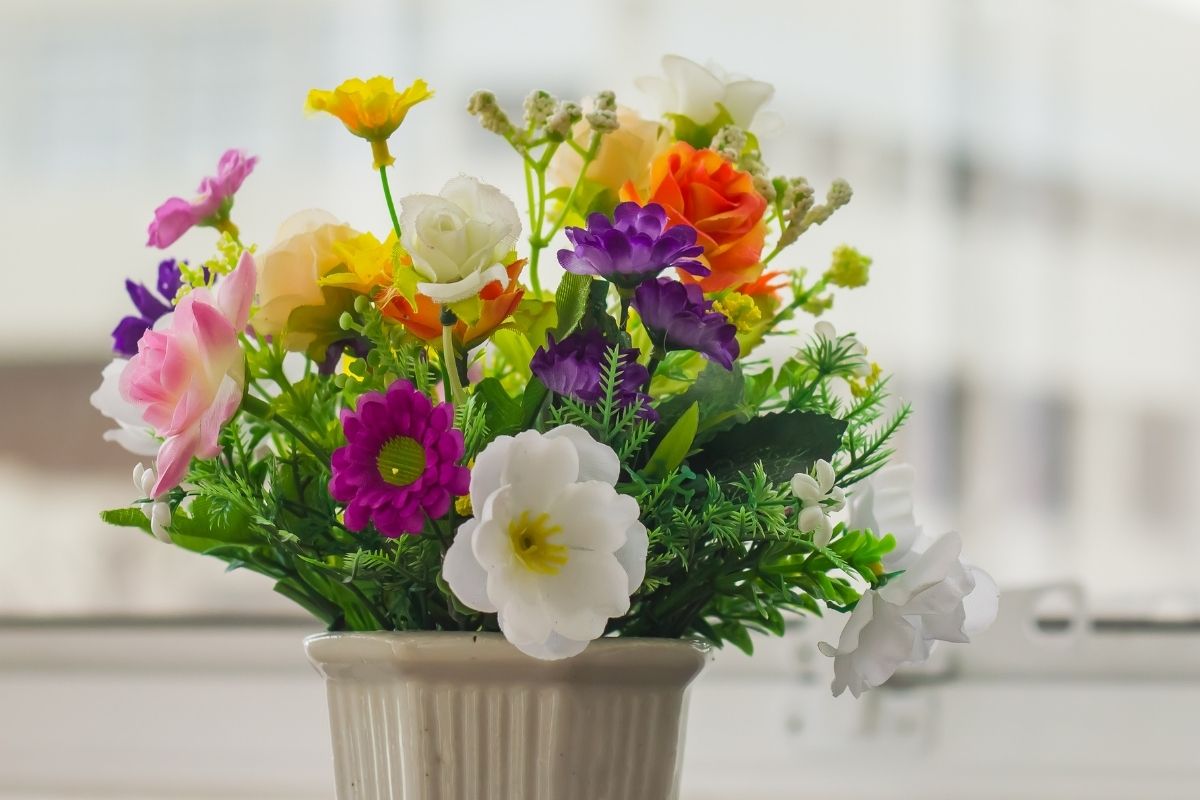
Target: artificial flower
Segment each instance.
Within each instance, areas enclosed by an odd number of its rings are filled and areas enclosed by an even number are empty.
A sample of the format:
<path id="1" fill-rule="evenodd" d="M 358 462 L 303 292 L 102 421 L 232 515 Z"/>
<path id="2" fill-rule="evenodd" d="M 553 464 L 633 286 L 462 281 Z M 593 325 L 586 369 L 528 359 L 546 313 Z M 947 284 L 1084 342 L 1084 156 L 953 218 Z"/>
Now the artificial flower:
<path id="1" fill-rule="evenodd" d="M 644 119 L 631 109 L 619 106 L 615 112 L 619 128 L 601 137 L 598 151 L 583 176 L 589 181 L 612 192 L 614 197 L 626 182 L 632 182 L 641 192 L 647 188 L 650 175 L 650 165 L 658 154 L 669 145 L 669 138 L 659 122 Z M 583 157 L 574 147 L 558 147 L 547 174 L 554 186 L 573 186 L 583 166 Z M 572 134 L 577 145 L 585 150 L 589 146 L 592 135 L 591 126 L 584 120 L 574 126 Z"/>
<path id="2" fill-rule="evenodd" d="M 836 474 L 831 464 L 823 459 L 818 459 L 812 469 L 812 474 L 798 473 L 791 478 L 791 487 L 793 494 L 800 502 L 800 512 L 798 516 L 798 526 L 801 531 L 813 533 L 813 543 L 819 547 L 826 547 L 832 538 L 833 524 L 829 517 L 830 512 L 841 511 L 845 506 L 845 492 L 836 485 Z"/>
<path id="3" fill-rule="evenodd" d="M 394 163 L 386 142 L 403 122 L 409 110 L 417 104 L 431 98 L 433 94 L 423 79 L 418 79 L 402 91 L 397 92 L 393 78 L 377 76 L 364 81 L 356 78 L 346 80 L 333 90 L 309 90 L 304 108 L 310 112 L 326 112 L 338 118 L 350 133 L 371 142 L 374 168 L 379 169 Z"/>
<path id="4" fill-rule="evenodd" d="M 534 430 L 496 438 L 477 456 L 470 480 L 470 499 L 477 516 L 461 525 L 443 563 L 443 577 L 460 601 L 479 612 L 497 613 L 499 626 L 508 640 L 524 653 L 546 660 L 574 656 L 603 634 L 608 620 L 625 614 L 645 575 L 648 541 L 636 500 L 613 489 L 621 472 L 617 454 L 576 425 L 562 425 L 544 434 Z"/>
<path id="5" fill-rule="evenodd" d="M 395 264 L 410 265 L 407 255 L 399 243 L 393 230 L 382 242 L 371 233 L 362 233 L 347 239 L 339 239 L 333 243 L 332 250 L 337 262 L 332 271 L 327 271 L 319 277 L 318 282 L 320 286 L 334 286 L 350 289 L 357 293 L 370 296 L 382 288 L 392 285 Z"/>
<path id="6" fill-rule="evenodd" d="M 638 88 L 656 97 L 661 104 L 663 113 L 684 116 L 701 127 L 714 121 L 723 109 L 727 112 L 732 123 L 743 129 L 750 129 L 760 109 L 774 95 L 774 87 L 769 83 L 746 79 L 732 79 L 716 68 L 706 68 L 695 62 L 677 55 L 664 55 L 661 61 L 664 76 L 641 77 L 637 81 Z"/>
<path id="7" fill-rule="evenodd" d="M 698 242 L 704 249 L 702 259 L 711 272 L 697 281 L 705 292 L 714 292 L 754 281 L 762 271 L 760 260 L 766 233 L 763 217 L 767 206 L 766 200 L 754 190 L 752 175 L 735 167 L 713 150 L 698 150 L 685 142 L 677 142 L 653 162 L 649 188 L 644 194 L 632 183 L 626 183 L 621 192 L 621 199 L 657 203 L 664 208 L 671 226 L 687 225 L 696 229 Z M 683 280 L 698 280 L 683 274 Z"/>
<path id="8" fill-rule="evenodd" d="M 148 245 L 163 249 L 177 241 L 182 235 L 195 226 L 213 227 L 236 235 L 236 229 L 229 220 L 235 194 L 245 179 L 253 170 L 257 162 L 257 157 L 249 157 L 242 150 L 230 149 L 223 154 L 219 161 L 216 175 L 203 178 L 198 189 L 196 198 L 189 200 L 179 197 L 171 197 L 157 208 L 148 229 Z"/>
<path id="9" fill-rule="evenodd" d="M 307 351 L 315 358 L 322 359 L 329 344 L 345 335 L 336 322 L 342 313 L 351 309 L 355 292 L 339 286 L 321 286 L 321 279 L 342 268 L 344 257 L 337 249 L 337 245 L 358 237 L 359 233 L 324 211 L 308 210 L 293 215 L 282 224 L 273 244 L 258 256 L 258 304 L 253 321 L 256 332 L 273 337 L 282 336 L 286 348 L 293 351 Z"/>
<path id="10" fill-rule="evenodd" d="M 519 215 L 511 200 L 498 189 L 466 175 L 448 181 L 440 195 L 410 195 L 401 200 L 400 224 L 404 246 L 412 260 L 413 267 L 423 280 L 417 284 L 417 290 L 437 303 L 448 304 L 474 297 L 491 282 L 507 280 L 507 257 L 521 231 Z"/>
<path id="11" fill-rule="evenodd" d="M 172 541 L 169 531 L 172 519 L 171 505 L 166 501 L 154 499 L 153 490 L 156 483 L 156 471 L 152 468 L 145 467 L 140 462 L 134 466 L 133 477 L 133 483 L 146 499 L 135 504 L 145 515 L 150 524 L 151 531 L 156 538 L 169 545 Z"/>
<path id="12" fill-rule="evenodd" d="M 117 427 L 104 432 L 103 440 L 114 442 L 135 455 L 154 456 L 160 449 L 161 441 L 154 433 L 153 429 L 143 420 L 141 407 L 125 399 L 120 392 L 121 375 L 128 364 L 128 359 L 119 357 L 114 359 L 103 369 L 101 385 L 90 395 L 90 404 L 102 414 L 117 423 Z"/>
<path id="13" fill-rule="evenodd" d="M 846 354 L 853 362 L 851 372 L 859 378 L 865 378 L 871 373 L 872 369 L 866 358 L 867 350 L 853 334 L 847 334 L 839 336 L 834 325 L 822 319 L 813 326 L 813 335 L 835 347 L 845 350 Z"/>
<path id="14" fill-rule="evenodd" d="M 456 495 L 466 494 L 470 472 L 458 463 L 464 455 L 463 433 L 453 427 L 454 407 L 444 403 L 435 405 L 408 381 L 398 380 L 388 386 L 386 393 L 370 392 L 360 397 L 355 411 L 344 410 L 340 416 L 347 443 L 333 453 L 329 490 L 334 499 L 346 504 L 344 523 L 351 531 L 361 531 L 371 522 L 381 534 L 391 537 L 422 532 L 427 517 L 436 519 L 447 514 Z"/>
<path id="15" fill-rule="evenodd" d="M 530 364 L 531 371 L 550 391 L 590 405 L 598 402 L 603 396 L 602 376 L 614 345 L 606 341 L 598 330 L 590 329 L 571 334 L 557 343 L 549 333 L 547 344 L 536 351 Z M 654 420 L 657 416 L 650 406 L 650 396 L 645 392 L 650 376 L 646 367 L 637 362 L 638 350 L 626 347 L 620 353 L 621 365 L 615 400 L 621 408 L 640 406 L 639 416 Z"/>
<path id="16" fill-rule="evenodd" d="M 457 321 L 452 329 L 453 339 L 463 352 L 467 352 L 480 344 L 516 311 L 525 293 L 518 280 L 526 261 L 519 258 L 506 266 L 506 282 L 494 281 L 481 288 L 470 314 L 458 303 Z M 440 305 L 418 292 L 411 302 L 398 292 L 386 292 L 380 299 L 382 315 L 398 322 L 411 334 L 437 347 L 441 347 L 442 329 Z"/>
<path id="17" fill-rule="evenodd" d="M 835 659 L 834 695 L 849 688 L 855 696 L 886 681 L 903 664 L 927 660 L 936 641 L 967 642 L 970 636 L 987 628 L 995 618 L 998 605 L 997 586 L 987 573 L 960 560 L 961 538 L 952 532 L 935 539 L 924 534 L 913 515 L 912 491 L 914 472 L 908 465 L 888 465 L 863 483 L 850 501 L 849 529 L 870 531 L 877 536 L 892 535 L 897 545 L 884 556 L 882 568 L 890 572 L 903 571 L 880 589 L 865 592 L 844 628 L 836 648 L 824 642 L 820 646 L 823 653 Z"/>
<path id="18" fill-rule="evenodd" d="M 138 351 L 121 373 L 120 390 L 124 399 L 143 408 L 143 419 L 165 440 L 158 454 L 156 468 L 157 476 L 149 496 L 157 498 L 181 482 L 192 457 L 211 458 L 219 453 L 218 437 L 222 426 L 231 418 L 241 403 L 244 380 L 245 357 L 237 337 L 246 327 L 255 286 L 255 263 L 248 251 L 242 255 L 238 267 L 221 281 L 214 296 L 206 287 L 193 290 L 179 301 L 167 327 L 148 331 L 139 342 Z"/>
<path id="19" fill-rule="evenodd" d="M 730 370 L 739 353 L 736 328 L 724 314 L 713 310 L 713 303 L 705 299 L 699 287 L 664 278 L 642 283 L 634 292 L 632 304 L 655 346 L 662 351 L 687 350 L 696 352 Z"/>
<path id="20" fill-rule="evenodd" d="M 830 266 L 823 275 L 823 279 L 830 285 L 846 288 L 858 288 L 866 285 L 869 279 L 869 269 L 872 263 L 872 259 L 847 245 L 841 245 L 834 250 Z"/>
<path id="21" fill-rule="evenodd" d="M 137 311 L 137 315 L 126 315 L 112 331 L 114 353 L 129 357 L 137 353 L 137 343 L 141 336 L 161 318 L 172 310 L 172 303 L 182 284 L 181 272 L 174 258 L 161 261 L 158 267 L 157 296 L 144 284 L 127 279 L 125 283 L 126 290 Z"/>
<path id="22" fill-rule="evenodd" d="M 558 250 L 558 260 L 565 270 L 576 274 L 597 276 L 610 281 L 622 289 L 631 289 L 671 267 L 698 276 L 709 275 L 708 268 L 695 259 L 704 251 L 696 242 L 696 231 L 687 225 L 676 225 L 667 229 L 667 214 L 661 206 L 653 203 L 645 206 L 632 202 L 623 202 L 616 207 L 611 220 L 603 214 L 593 213 L 588 217 L 587 228 L 568 227 L 565 234 L 574 248 Z"/>

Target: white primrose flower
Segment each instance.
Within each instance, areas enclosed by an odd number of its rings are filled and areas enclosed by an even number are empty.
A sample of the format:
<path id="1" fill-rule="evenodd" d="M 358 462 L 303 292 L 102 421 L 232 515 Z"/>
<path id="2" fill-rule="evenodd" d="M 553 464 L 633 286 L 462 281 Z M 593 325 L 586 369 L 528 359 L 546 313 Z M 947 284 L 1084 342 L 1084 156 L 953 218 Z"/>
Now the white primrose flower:
<path id="1" fill-rule="evenodd" d="M 628 612 L 631 596 L 644 580 L 648 545 L 647 531 L 640 522 L 637 501 L 614 490 L 621 466 L 614 451 L 576 425 L 562 425 L 543 434 L 532 430 L 495 439 L 478 455 L 471 473 L 470 497 L 476 516 L 460 526 L 443 565 L 443 577 L 460 601 L 479 612 L 496 613 L 504 636 L 525 654 L 546 660 L 566 658 L 582 652 L 590 641 L 601 636 L 609 619 Z"/>
<path id="2" fill-rule="evenodd" d="M 412 259 L 414 269 L 425 280 L 417 284 L 417 291 L 438 303 L 452 303 L 475 296 L 488 282 L 508 280 L 504 262 L 520 234 L 521 225 L 518 213 L 512 201 L 497 188 L 465 175 L 448 181 L 439 195 L 411 195 L 401 199 L 400 224 L 404 246 Z"/>
<path id="3" fill-rule="evenodd" d="M 836 647 L 821 641 L 820 652 L 834 658 L 833 694 L 838 696 L 847 688 L 856 696 L 887 681 L 902 664 L 926 661 L 936 641 L 969 642 L 969 636 L 986 629 L 994 619 L 998 606 L 998 591 L 989 574 L 960 560 L 961 538 L 953 532 L 934 539 L 924 534 L 912 515 L 912 468 L 903 464 L 880 469 L 850 501 L 850 530 L 869 530 L 880 536 L 890 533 L 897 539 L 897 547 L 883 558 L 885 570 L 904 572 L 879 589 L 866 591 L 851 614 Z"/>
<path id="4" fill-rule="evenodd" d="M 732 78 L 716 67 L 706 68 L 695 62 L 677 55 L 665 55 L 661 61 L 663 76 L 649 76 L 636 79 L 638 88 L 657 99 L 664 113 L 683 115 L 700 125 L 707 125 L 719 115 L 718 104 L 727 110 L 736 126 L 745 129 L 750 129 L 761 107 L 771 99 L 775 88 L 769 83 L 753 80 Z"/>
<path id="5" fill-rule="evenodd" d="M 831 464 L 823 459 L 817 461 L 812 468 L 812 474 L 798 473 L 791 478 L 791 487 L 793 494 L 800 500 L 800 511 L 798 515 L 798 526 L 800 530 L 813 532 L 813 542 L 819 547 L 826 547 L 832 538 L 833 524 L 829 517 L 830 513 L 842 510 L 845 505 L 845 495 L 843 490 L 835 485 L 836 474 Z"/>
<path id="6" fill-rule="evenodd" d="M 116 422 L 118 426 L 103 433 L 103 440 L 115 442 L 131 453 L 142 456 L 156 456 L 162 443 L 142 417 L 142 409 L 122 398 L 119 388 L 121 374 L 129 360 L 119 357 L 114 359 L 102 370 L 102 382 L 90 397 L 90 402 L 100 413 Z"/>
<path id="7" fill-rule="evenodd" d="M 167 501 L 149 499 L 137 503 L 137 505 L 150 522 L 151 531 L 160 541 L 170 544 L 172 540 L 168 530 L 172 520 L 171 507 Z M 134 466 L 133 475 L 133 481 L 135 488 L 139 490 L 144 498 L 152 498 L 152 492 L 156 479 L 156 473 L 153 467 L 145 467 L 140 462 Z"/>

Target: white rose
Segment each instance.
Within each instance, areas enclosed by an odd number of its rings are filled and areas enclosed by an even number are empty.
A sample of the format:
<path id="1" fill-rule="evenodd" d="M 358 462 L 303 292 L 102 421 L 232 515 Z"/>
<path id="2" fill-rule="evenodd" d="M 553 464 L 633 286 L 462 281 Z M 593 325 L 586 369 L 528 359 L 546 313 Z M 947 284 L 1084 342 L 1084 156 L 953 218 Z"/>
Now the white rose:
<path id="1" fill-rule="evenodd" d="M 443 574 L 453 593 L 467 606 L 486 613 L 496 613 L 505 637 L 524 653 L 543 659 L 561 659 L 581 653 L 590 641 L 603 635 L 608 619 L 624 615 L 645 576 L 648 540 L 635 499 L 614 490 L 621 466 L 614 451 L 577 426 L 566 424 L 543 434 L 533 430 L 495 439 L 479 455 L 471 472 L 470 497 L 476 516 L 461 525 L 444 561 Z"/>
<path id="2" fill-rule="evenodd" d="M 491 281 L 508 281 L 503 261 L 513 247 L 522 228 L 515 205 L 499 189 L 470 177 L 462 176 L 448 182 L 439 195 L 411 195 L 401 199 L 400 223 L 403 245 L 411 257 L 414 269 L 425 281 L 417 284 L 417 291 L 439 303 L 452 303 L 474 296 Z"/>
<path id="3" fill-rule="evenodd" d="M 774 87 L 769 83 L 746 79 L 731 79 L 719 70 L 708 69 L 688 59 L 675 55 L 665 55 L 662 60 L 663 77 L 642 77 L 637 80 L 637 88 L 657 98 L 664 113 L 683 115 L 700 125 L 706 125 L 714 120 L 719 113 L 718 104 L 728 111 L 736 126 L 749 130 L 761 107 L 770 100 L 774 93 Z"/>

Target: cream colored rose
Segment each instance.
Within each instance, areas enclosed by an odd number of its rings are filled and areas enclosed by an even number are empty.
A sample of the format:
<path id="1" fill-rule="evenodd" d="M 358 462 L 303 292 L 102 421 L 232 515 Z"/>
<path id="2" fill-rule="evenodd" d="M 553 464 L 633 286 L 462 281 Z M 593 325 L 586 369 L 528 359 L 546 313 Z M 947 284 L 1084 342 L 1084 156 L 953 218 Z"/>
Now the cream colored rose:
<path id="1" fill-rule="evenodd" d="M 414 269 L 424 280 L 417 284 L 418 291 L 438 303 L 452 303 L 472 297 L 491 281 L 508 281 L 504 261 L 520 234 L 521 224 L 516 207 L 499 189 L 470 177 L 462 176 L 448 182 L 439 195 L 410 195 L 401 200 L 400 224 L 403 244 L 411 257 Z"/>
<path id="2" fill-rule="evenodd" d="M 307 210 L 293 215 L 282 224 L 271 247 L 256 257 L 259 268 L 258 289 L 259 307 L 252 320 L 252 325 L 259 333 L 273 336 L 286 335 L 285 344 L 289 350 L 304 350 L 316 338 L 314 333 L 288 330 L 288 320 L 294 310 L 303 306 L 321 306 L 325 300 L 318 280 L 340 263 L 341 259 L 334 251 L 334 244 L 356 237 L 360 234 L 325 211 Z"/>
<path id="3" fill-rule="evenodd" d="M 629 180 L 643 192 L 649 179 L 651 162 L 671 143 L 662 126 L 657 122 L 644 119 L 631 109 L 619 106 L 616 112 L 619 128 L 603 137 L 597 156 L 588 168 L 586 178 L 615 192 Z M 582 156 L 571 147 L 563 146 L 558 149 L 551 163 L 549 174 L 552 184 L 558 186 L 573 186 L 582 167 Z M 574 140 L 584 149 L 590 144 L 591 128 L 586 121 L 581 121 L 574 128 Z"/>

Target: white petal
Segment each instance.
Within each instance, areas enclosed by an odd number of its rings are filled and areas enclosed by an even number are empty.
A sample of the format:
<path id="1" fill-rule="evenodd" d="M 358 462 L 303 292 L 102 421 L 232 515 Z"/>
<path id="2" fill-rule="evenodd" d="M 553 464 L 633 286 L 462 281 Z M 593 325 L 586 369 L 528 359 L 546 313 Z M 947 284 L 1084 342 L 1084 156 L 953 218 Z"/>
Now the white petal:
<path id="1" fill-rule="evenodd" d="M 836 330 L 832 324 L 826 321 L 819 321 L 814 326 L 814 333 L 819 337 L 828 341 L 834 341 L 837 337 Z"/>
<path id="2" fill-rule="evenodd" d="M 815 475 L 818 486 L 822 495 L 827 495 L 834 486 L 836 475 L 831 464 L 827 461 L 823 459 L 818 459 L 814 466 Z"/>
<path id="3" fill-rule="evenodd" d="M 628 527 L 626 543 L 613 554 L 626 572 L 628 579 L 628 595 L 632 596 L 640 587 L 645 578 L 648 549 L 648 534 L 644 525 L 640 521 L 636 521 Z"/>
<path id="4" fill-rule="evenodd" d="M 774 87 L 768 83 L 752 80 L 740 80 L 726 84 L 722 103 L 731 115 L 735 124 L 744 129 L 750 128 L 760 108 L 768 102 L 774 94 Z"/>
<path id="5" fill-rule="evenodd" d="M 168 544 L 172 543 L 171 537 L 167 529 L 171 523 L 172 517 L 169 504 L 164 502 L 152 503 L 152 509 L 149 515 L 152 533 L 161 541 Z"/>
<path id="6" fill-rule="evenodd" d="M 128 427 L 123 425 L 117 428 L 106 431 L 102 434 L 102 440 L 116 443 L 129 452 L 135 455 L 146 456 L 155 456 L 163 443 L 146 428 Z"/>
<path id="7" fill-rule="evenodd" d="M 502 484 L 502 475 L 513 441 L 513 436 L 502 435 L 494 439 L 479 453 L 471 470 L 469 491 L 472 505 L 476 515 L 480 514 L 488 499 Z"/>
<path id="8" fill-rule="evenodd" d="M 575 445 L 579 460 L 578 481 L 602 481 L 610 485 L 615 485 L 620 475 L 620 463 L 615 451 L 609 446 L 597 441 L 581 427 L 573 424 L 564 424 L 549 431 L 544 435 L 549 438 L 564 438 L 569 440 Z"/>
<path id="9" fill-rule="evenodd" d="M 548 500 L 547 510 L 552 523 L 561 529 L 552 541 L 569 547 L 603 553 L 613 553 L 625 543 L 627 527 L 638 519 L 638 504 L 632 497 L 620 494 L 610 485 L 599 481 L 569 484 L 557 490 Z"/>
<path id="10" fill-rule="evenodd" d="M 717 103 L 722 101 L 724 94 L 723 82 L 702 66 L 688 59 L 675 55 L 665 55 L 662 60 L 662 67 L 675 92 L 675 104 L 674 113 L 679 113 L 702 125 L 712 121 L 718 114 Z"/>
<path id="11" fill-rule="evenodd" d="M 823 523 L 819 525 L 814 531 L 813 538 L 813 544 L 820 548 L 824 548 L 828 546 L 832 537 L 832 525 L 827 517 L 822 514 Z"/>
<path id="12" fill-rule="evenodd" d="M 554 630 L 569 638 L 590 640 L 602 636 L 608 619 L 622 615 L 629 610 L 628 578 L 626 572 L 612 554 L 572 550 L 568 561 L 555 575 L 541 576 L 541 592 L 543 603 Z"/>
<path id="13" fill-rule="evenodd" d="M 998 613 L 999 593 L 996 583 L 988 573 L 976 567 L 968 566 L 967 568 L 975 582 L 974 588 L 963 601 L 965 619 L 963 629 L 969 637 L 986 630 L 993 623 Z"/>
<path id="14" fill-rule="evenodd" d="M 816 479 L 805 473 L 797 473 L 791 480 L 791 490 L 796 497 L 808 504 L 818 503 L 825 494 L 821 491 Z"/>
<path id="15" fill-rule="evenodd" d="M 463 523 L 459 528 L 443 562 L 442 573 L 445 580 L 458 599 L 466 606 L 485 613 L 493 613 L 497 610 L 487 596 L 487 574 L 473 553 L 471 540 L 479 521 L 472 519 Z"/>
<path id="16" fill-rule="evenodd" d="M 488 283 L 507 280 L 507 271 L 502 264 L 494 264 L 485 270 L 474 272 L 458 280 L 444 283 L 417 283 L 417 291 L 438 303 L 453 303 L 476 296 Z"/>
<path id="17" fill-rule="evenodd" d="M 532 657 L 542 660 L 559 660 L 572 657 L 583 652 L 591 641 L 587 640 L 575 640 L 569 639 L 555 632 L 551 632 L 551 634 L 543 640 L 535 642 L 518 642 L 510 640 L 519 650 Z"/>
<path id="18" fill-rule="evenodd" d="M 538 432 L 530 430 L 521 433 L 514 437 L 509 454 L 501 475 L 502 484 L 511 486 L 515 493 L 516 515 L 523 511 L 540 512 L 550 506 L 556 494 L 564 487 L 577 481 L 579 471 L 579 456 L 573 444 L 567 439 L 546 437 Z"/>
<path id="19" fill-rule="evenodd" d="M 825 546 L 828 542 L 828 536 L 824 534 L 827 530 L 831 532 L 831 525 L 822 507 L 818 505 L 806 506 L 800 513 L 798 519 L 798 529 L 803 532 L 814 532 L 814 543 L 817 543 L 818 537 L 825 536 L 825 543 L 817 546 Z"/>

